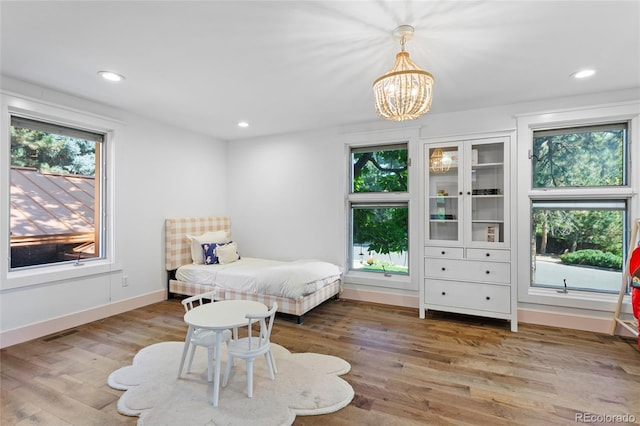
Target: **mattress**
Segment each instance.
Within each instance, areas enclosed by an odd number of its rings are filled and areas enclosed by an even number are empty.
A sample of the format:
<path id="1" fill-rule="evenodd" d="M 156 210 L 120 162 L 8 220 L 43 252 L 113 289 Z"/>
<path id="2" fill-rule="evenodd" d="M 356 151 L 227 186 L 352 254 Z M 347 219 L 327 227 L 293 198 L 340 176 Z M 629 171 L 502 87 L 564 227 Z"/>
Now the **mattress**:
<path id="1" fill-rule="evenodd" d="M 190 264 L 179 267 L 176 272 L 176 279 L 184 282 L 205 285 L 219 286 L 228 289 L 250 293 L 266 294 L 296 299 L 300 299 L 307 295 L 311 294 L 340 278 L 341 272 L 338 266 L 327 262 L 303 259 L 289 262 L 257 258 L 243 257 L 237 261 L 227 264 L 200 265 Z"/>

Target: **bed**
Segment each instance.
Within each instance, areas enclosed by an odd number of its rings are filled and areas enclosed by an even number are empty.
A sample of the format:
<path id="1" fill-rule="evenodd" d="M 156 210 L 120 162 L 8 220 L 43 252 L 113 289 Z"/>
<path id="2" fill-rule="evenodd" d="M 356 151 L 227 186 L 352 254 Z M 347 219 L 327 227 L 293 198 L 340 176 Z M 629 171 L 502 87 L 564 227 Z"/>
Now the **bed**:
<path id="1" fill-rule="evenodd" d="M 178 295 L 190 296 L 210 291 L 217 286 L 220 299 L 238 299 L 258 301 L 270 306 L 277 301 L 279 312 L 296 316 L 299 324 L 303 323 L 305 314 L 312 309 L 330 298 L 337 298 L 342 290 L 341 270 L 335 265 L 314 260 L 300 260 L 289 262 L 239 256 L 239 259 L 219 264 L 195 264 L 196 249 L 200 250 L 200 243 L 207 238 L 198 239 L 193 237 L 205 235 L 213 236 L 224 231 L 231 241 L 231 222 L 228 216 L 213 217 L 171 218 L 165 220 L 165 267 L 168 273 L 168 284 L 169 298 Z M 204 262 L 211 261 L 205 254 L 213 252 L 205 251 Z"/>

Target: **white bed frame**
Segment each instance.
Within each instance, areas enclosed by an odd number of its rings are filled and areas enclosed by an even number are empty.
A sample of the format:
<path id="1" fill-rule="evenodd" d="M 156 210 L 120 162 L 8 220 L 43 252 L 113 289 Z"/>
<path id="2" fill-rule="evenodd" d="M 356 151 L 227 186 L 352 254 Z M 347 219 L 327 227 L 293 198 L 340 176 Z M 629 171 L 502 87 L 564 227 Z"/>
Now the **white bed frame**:
<path id="1" fill-rule="evenodd" d="M 168 284 L 169 297 L 175 294 L 190 296 L 207 292 L 212 290 L 213 286 L 180 281 L 175 278 L 175 273 L 178 267 L 192 263 L 190 245 L 190 241 L 186 238 L 186 234 L 193 235 L 200 235 L 205 232 L 212 231 L 224 230 L 230 233 L 231 227 L 230 218 L 226 216 L 216 217 L 170 218 L 165 220 L 165 268 L 169 273 Z M 278 303 L 278 312 L 294 315 L 298 317 L 298 323 L 302 324 L 306 313 L 323 302 L 333 297 L 337 298 L 341 292 L 341 280 L 340 278 L 315 292 L 300 299 L 292 299 L 283 297 L 245 292 L 221 288 L 219 294 L 221 299 L 234 299 L 253 300 L 261 302 L 271 307 L 274 301 Z M 222 287 L 225 283 L 219 283 Z"/>

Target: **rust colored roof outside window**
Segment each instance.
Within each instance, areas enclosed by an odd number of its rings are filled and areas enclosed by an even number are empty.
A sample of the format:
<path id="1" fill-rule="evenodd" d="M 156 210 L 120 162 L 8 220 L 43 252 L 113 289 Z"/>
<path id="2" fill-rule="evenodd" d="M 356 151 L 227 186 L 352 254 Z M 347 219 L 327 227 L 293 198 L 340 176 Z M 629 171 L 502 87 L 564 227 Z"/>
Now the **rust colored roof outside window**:
<path id="1" fill-rule="evenodd" d="M 29 237 L 75 235 L 94 232 L 94 192 L 95 178 L 76 175 L 48 174 L 39 172 L 32 168 L 12 167 L 10 179 L 11 183 L 11 214 L 10 225 L 12 238 Z"/>

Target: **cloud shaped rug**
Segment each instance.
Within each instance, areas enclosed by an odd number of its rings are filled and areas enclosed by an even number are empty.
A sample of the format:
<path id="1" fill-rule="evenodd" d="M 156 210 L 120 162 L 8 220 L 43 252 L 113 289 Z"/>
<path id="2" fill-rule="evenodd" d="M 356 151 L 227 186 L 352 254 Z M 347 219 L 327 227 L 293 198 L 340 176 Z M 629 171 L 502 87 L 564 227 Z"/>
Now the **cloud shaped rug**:
<path id="1" fill-rule="evenodd" d="M 277 370 L 276 379 L 272 381 L 269 376 L 264 357 L 259 357 L 254 364 L 254 385 L 252 398 L 247 397 L 247 388 L 245 362 L 238 359 L 231 371 L 228 386 L 220 388 L 219 407 L 213 407 L 210 403 L 213 391 L 212 383 L 206 383 L 206 348 L 197 348 L 190 374 L 183 373 L 183 379 L 177 379 L 177 373 L 184 342 L 163 342 L 143 348 L 134 358 L 132 365 L 120 368 L 109 375 L 108 384 L 113 388 L 126 391 L 118 401 L 118 410 L 121 414 L 139 417 L 138 425 L 218 425 L 269 426 L 292 425 L 297 415 L 314 415 L 334 412 L 348 405 L 354 397 L 353 388 L 339 376 L 350 372 L 350 364 L 338 357 L 314 353 L 291 353 L 285 348 L 272 342 L 272 353 L 276 361 Z M 223 373 L 226 363 L 226 349 L 223 345 L 221 368 Z"/>

